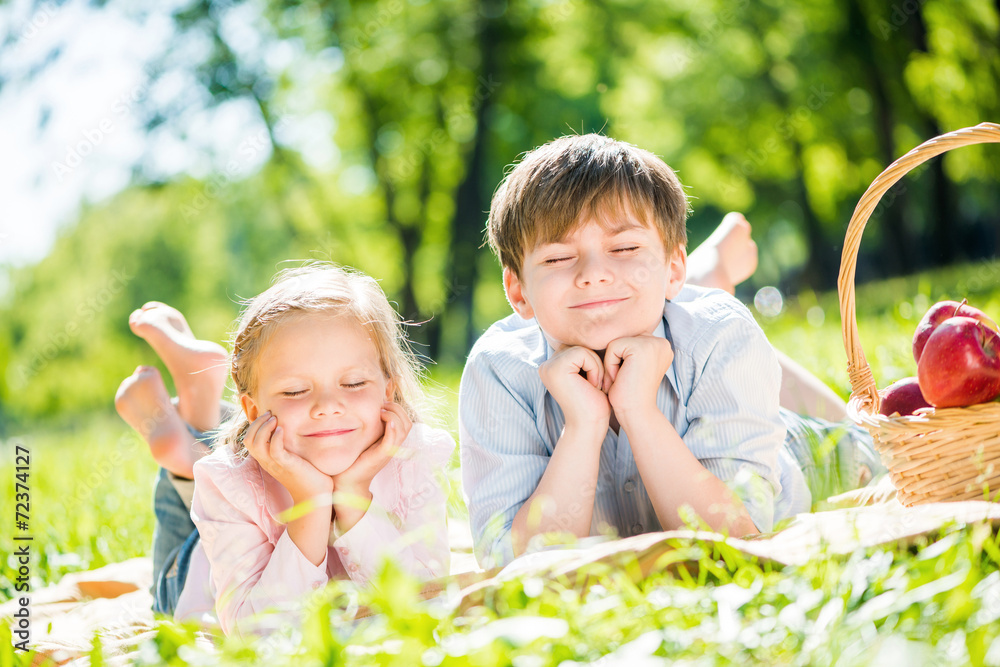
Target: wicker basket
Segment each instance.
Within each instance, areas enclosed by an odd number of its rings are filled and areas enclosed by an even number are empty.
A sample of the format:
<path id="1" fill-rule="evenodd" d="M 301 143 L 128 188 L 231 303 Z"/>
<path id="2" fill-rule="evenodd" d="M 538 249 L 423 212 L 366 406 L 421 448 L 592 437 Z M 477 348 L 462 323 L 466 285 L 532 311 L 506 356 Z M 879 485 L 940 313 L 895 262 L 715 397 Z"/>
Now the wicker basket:
<path id="1" fill-rule="evenodd" d="M 892 163 L 871 185 L 858 203 L 847 230 L 838 283 L 842 325 L 852 392 L 848 407 L 849 416 L 869 430 L 896 486 L 898 499 L 906 506 L 941 501 L 992 498 L 1000 491 L 1000 403 L 992 402 L 961 408 L 931 409 L 912 416 L 886 417 L 878 413 L 880 400 L 877 387 L 859 340 L 855 304 L 855 271 L 861 237 L 868 219 L 885 193 L 909 171 L 933 157 L 957 147 L 981 143 L 1000 143 L 1000 124 L 983 123 L 977 126 L 948 133 L 925 142 Z"/>

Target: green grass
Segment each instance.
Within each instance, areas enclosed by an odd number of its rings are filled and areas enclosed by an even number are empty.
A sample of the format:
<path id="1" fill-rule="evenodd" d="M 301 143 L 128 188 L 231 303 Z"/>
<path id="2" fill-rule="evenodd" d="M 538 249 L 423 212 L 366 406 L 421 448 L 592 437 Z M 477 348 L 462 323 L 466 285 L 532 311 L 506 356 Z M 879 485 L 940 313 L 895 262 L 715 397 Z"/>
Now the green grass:
<path id="1" fill-rule="evenodd" d="M 917 374 L 911 348 L 913 331 L 930 305 L 943 299 L 968 300 L 970 304 L 984 311 L 995 319 L 1000 318 L 1000 262 L 983 262 L 956 266 L 911 276 L 862 285 L 856 292 L 857 321 L 860 341 L 879 389 L 898 379 Z M 814 373 L 846 399 L 851 391 L 847 373 L 847 358 L 843 343 L 838 296 L 836 292 L 817 294 L 806 292 L 787 302 L 781 314 L 775 317 L 757 316 L 758 321 L 774 345 Z"/>
<path id="2" fill-rule="evenodd" d="M 32 588 L 36 589 L 54 582 L 67 572 L 93 568 L 149 553 L 154 522 L 152 511 L 152 489 L 156 468 L 144 443 L 115 416 L 102 416 L 75 427 L 39 430 L 6 440 L 0 447 L 3 457 L 0 467 L 0 488 L 5 499 L 15 499 L 14 457 L 17 445 L 30 451 L 29 487 L 30 491 L 29 524 L 27 531 L 5 530 L 0 534 L 0 553 L 13 554 L 13 535 L 32 535 Z M 0 574 L 0 595 L 7 597 L 14 592 L 12 581 L 17 565 L 12 556 L 6 556 Z M 13 502 L 9 502 L 11 515 L 3 518 L 13 523 Z"/>
<path id="3" fill-rule="evenodd" d="M 305 625 L 257 642 L 228 640 L 211 657 L 194 644 L 193 630 L 167 622 L 135 660 L 142 664 L 230 664 L 568 665 L 597 661 L 610 655 L 627 663 L 658 657 L 684 664 L 878 665 L 887 663 L 1000 665 L 1000 547 L 997 534 L 987 526 L 951 527 L 915 546 L 890 546 L 816 560 L 799 567 L 773 569 L 730 550 L 695 541 L 682 546 L 697 568 L 656 574 L 637 583 L 626 576 L 627 569 L 592 571 L 601 584 L 580 590 L 560 580 L 528 578 L 507 582 L 467 610 L 418 603 L 415 584 L 389 568 L 369 591 L 358 591 L 344 583 L 335 584 L 312 604 Z M 42 428 L 5 441 L 0 469 L 4 498 L 13 498 L 14 444 L 31 450 L 31 533 L 34 537 L 33 589 L 55 582 L 65 573 L 148 553 L 152 530 L 151 493 L 155 469 L 145 449 L 116 417 L 99 416 L 75 428 Z M 915 372 L 909 338 L 927 306 L 941 298 L 965 299 L 994 316 L 1000 316 L 999 263 L 960 267 L 864 286 L 857 294 L 861 340 L 879 387 Z M 780 316 L 759 320 L 773 343 L 822 378 L 845 397 L 849 393 L 836 294 L 806 294 L 788 303 Z M 454 434 L 456 370 L 436 368 L 434 394 L 443 406 L 439 413 Z M 356 626 L 344 621 L 346 601 L 367 603 L 381 614 Z M 452 514 L 463 516 L 455 455 L 450 473 Z M 9 557 L 0 573 L 0 592 L 10 596 L 16 563 Z M 0 534 L 0 552 L 10 554 L 13 546 L 11 529 Z M 0 665 L 8 663 L 6 649 L 0 648 Z M 92 662 L 100 665 L 99 647 Z"/>

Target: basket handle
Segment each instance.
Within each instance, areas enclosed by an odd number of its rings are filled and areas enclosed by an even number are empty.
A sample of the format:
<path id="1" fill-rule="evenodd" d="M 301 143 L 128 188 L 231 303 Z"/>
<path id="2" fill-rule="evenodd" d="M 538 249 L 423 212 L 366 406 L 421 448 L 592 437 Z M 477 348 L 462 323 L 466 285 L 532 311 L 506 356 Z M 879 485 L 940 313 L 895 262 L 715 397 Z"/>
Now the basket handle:
<path id="1" fill-rule="evenodd" d="M 870 413 L 875 413 L 880 405 L 877 387 L 859 340 L 856 316 L 855 297 L 855 279 L 857 258 L 862 234 L 869 218 L 883 196 L 894 184 L 910 171 L 931 158 L 955 148 L 981 143 L 1000 143 L 1000 124 L 985 122 L 973 127 L 956 130 L 926 141 L 896 160 L 875 179 L 861 198 L 849 222 L 842 254 L 838 287 L 844 344 L 848 359 L 848 369 L 852 392 L 852 400 L 860 400 L 860 406 Z"/>

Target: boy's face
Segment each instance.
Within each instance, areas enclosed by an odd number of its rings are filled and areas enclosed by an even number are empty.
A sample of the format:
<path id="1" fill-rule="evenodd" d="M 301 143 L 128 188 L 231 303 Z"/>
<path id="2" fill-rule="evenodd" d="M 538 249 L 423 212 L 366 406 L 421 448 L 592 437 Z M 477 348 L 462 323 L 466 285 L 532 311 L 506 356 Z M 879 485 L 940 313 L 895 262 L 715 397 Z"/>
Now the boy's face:
<path id="1" fill-rule="evenodd" d="M 604 225 L 592 216 L 584 219 L 569 235 L 557 242 L 539 244 L 526 254 L 519 279 L 511 269 L 503 269 L 504 288 L 509 301 L 517 313 L 526 319 L 534 317 L 550 345 L 557 351 L 565 347 L 582 346 L 596 351 L 605 349 L 612 340 L 652 333 L 662 317 L 664 300 L 674 298 L 683 286 L 686 274 L 686 257 L 683 247 L 679 247 L 668 258 L 659 231 L 645 224 L 629 212 L 616 216 L 612 225 Z"/>

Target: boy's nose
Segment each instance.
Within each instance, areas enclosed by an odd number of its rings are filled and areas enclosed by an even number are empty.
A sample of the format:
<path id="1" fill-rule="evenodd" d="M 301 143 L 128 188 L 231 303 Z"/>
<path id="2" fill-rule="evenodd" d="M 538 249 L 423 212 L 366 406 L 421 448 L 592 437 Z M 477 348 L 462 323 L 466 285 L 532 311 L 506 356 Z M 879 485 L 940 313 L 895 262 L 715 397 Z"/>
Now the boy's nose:
<path id="1" fill-rule="evenodd" d="M 581 286 L 604 283 L 610 283 L 613 279 L 613 274 L 610 267 L 602 254 L 594 253 L 586 253 L 581 255 L 578 262 L 577 283 Z"/>

